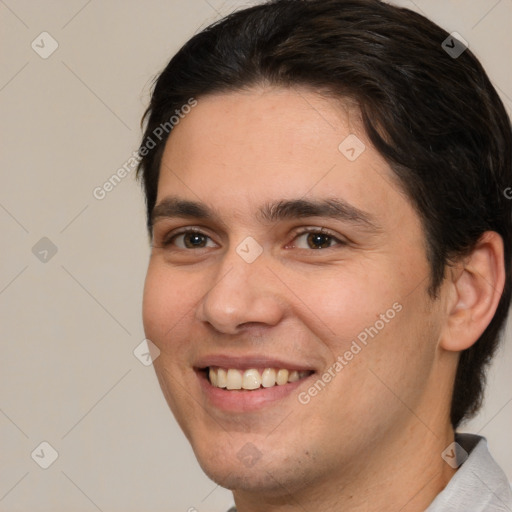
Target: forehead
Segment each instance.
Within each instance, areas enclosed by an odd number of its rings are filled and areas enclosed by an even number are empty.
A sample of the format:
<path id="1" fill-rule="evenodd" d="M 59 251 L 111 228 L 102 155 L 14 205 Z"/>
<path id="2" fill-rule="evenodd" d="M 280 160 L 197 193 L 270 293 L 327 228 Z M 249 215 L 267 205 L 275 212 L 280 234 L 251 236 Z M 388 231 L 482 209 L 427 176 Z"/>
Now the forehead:
<path id="1" fill-rule="evenodd" d="M 336 161 L 341 156 L 338 147 L 348 134 L 356 134 L 361 138 L 366 137 L 359 118 L 359 112 L 355 106 L 318 95 L 308 89 L 259 87 L 242 91 L 204 96 L 198 99 L 198 105 L 173 129 L 166 146 L 166 153 L 171 152 L 183 162 L 200 162 L 207 157 L 211 165 L 240 163 L 238 170 L 260 170 L 272 163 L 283 171 L 289 165 L 295 165 L 306 156 L 309 163 L 316 159 L 320 163 L 326 157 Z M 260 160 L 256 161 L 249 158 L 258 156 Z"/>
<path id="2" fill-rule="evenodd" d="M 307 89 L 267 88 L 256 89 L 205 96 L 197 100 L 198 104 L 176 125 L 167 142 L 162 160 L 157 197 L 157 203 L 168 195 L 212 205 L 217 209 L 254 211 L 266 203 L 287 199 L 309 198 L 314 199 L 338 198 L 360 209 L 385 218 L 393 208 L 398 215 L 403 208 L 410 214 L 415 214 L 393 178 L 393 172 L 385 161 L 372 146 L 365 133 L 357 110 L 354 105 L 321 96 Z"/>

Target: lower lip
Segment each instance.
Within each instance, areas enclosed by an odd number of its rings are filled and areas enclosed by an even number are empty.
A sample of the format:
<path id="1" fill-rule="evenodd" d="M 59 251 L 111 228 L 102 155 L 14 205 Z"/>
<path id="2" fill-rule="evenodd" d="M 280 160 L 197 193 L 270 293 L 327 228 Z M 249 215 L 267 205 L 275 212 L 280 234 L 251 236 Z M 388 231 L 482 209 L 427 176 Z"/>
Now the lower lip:
<path id="1" fill-rule="evenodd" d="M 261 388 L 254 390 L 228 390 L 224 388 L 213 387 L 204 373 L 199 371 L 197 373 L 202 390 L 211 404 L 220 409 L 232 412 L 243 412 L 254 411 L 277 403 L 289 396 L 300 386 L 316 374 L 311 375 L 298 381 L 281 385 L 277 385 L 267 388 Z"/>

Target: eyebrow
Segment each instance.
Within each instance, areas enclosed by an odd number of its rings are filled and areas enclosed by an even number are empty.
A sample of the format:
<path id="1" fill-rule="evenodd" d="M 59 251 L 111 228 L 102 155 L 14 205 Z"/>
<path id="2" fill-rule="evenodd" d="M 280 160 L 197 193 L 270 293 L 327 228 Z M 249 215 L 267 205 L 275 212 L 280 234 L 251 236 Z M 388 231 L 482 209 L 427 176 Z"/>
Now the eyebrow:
<path id="1" fill-rule="evenodd" d="M 381 231 L 382 227 L 378 223 L 373 215 L 358 208 L 341 199 L 327 198 L 329 199 L 300 199 L 282 200 L 264 204 L 258 211 L 256 216 L 260 221 L 273 223 L 284 220 L 312 217 L 324 217 L 342 221 L 373 231 Z M 225 225 L 218 214 L 206 204 L 197 201 L 185 200 L 172 195 L 161 200 L 153 209 L 151 216 L 151 226 L 161 218 L 185 218 L 205 220 L 213 220 Z"/>

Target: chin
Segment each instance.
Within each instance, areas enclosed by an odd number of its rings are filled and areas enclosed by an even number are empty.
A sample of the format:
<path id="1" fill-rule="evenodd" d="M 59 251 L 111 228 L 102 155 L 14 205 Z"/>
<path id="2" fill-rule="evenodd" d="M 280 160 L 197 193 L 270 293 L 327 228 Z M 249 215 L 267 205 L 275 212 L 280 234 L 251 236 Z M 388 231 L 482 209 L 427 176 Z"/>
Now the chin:
<path id="1" fill-rule="evenodd" d="M 222 487 L 232 491 L 261 492 L 268 494 L 270 486 L 276 486 L 276 481 L 271 479 L 269 475 L 260 469 L 256 470 L 241 469 L 240 467 L 229 467 L 218 464 L 208 462 L 205 464 L 200 464 L 205 474 L 213 481 Z"/>
<path id="2" fill-rule="evenodd" d="M 311 481 L 313 476 L 310 470 L 305 479 L 304 470 L 307 465 L 306 460 L 300 460 L 297 453 L 293 458 L 286 455 L 283 451 L 268 446 L 260 451 L 250 440 L 250 436 L 243 436 L 244 441 L 231 439 L 227 445 L 222 446 L 218 444 L 214 447 L 204 442 L 199 446 L 192 445 L 197 459 L 204 473 L 217 484 L 232 491 L 243 491 L 273 497 L 289 494 L 302 488 L 306 481 Z M 241 449 L 238 445 L 242 445 Z"/>
<path id="3" fill-rule="evenodd" d="M 276 497 L 284 494 L 288 495 L 294 488 L 299 487 L 292 482 L 284 475 L 282 469 L 270 467 L 246 468 L 239 466 L 241 464 L 229 465 L 219 462 L 208 461 L 204 462 L 199 461 L 201 467 L 206 475 L 213 481 L 222 487 L 234 492 L 241 491 L 251 493 L 256 493 L 270 497 Z"/>

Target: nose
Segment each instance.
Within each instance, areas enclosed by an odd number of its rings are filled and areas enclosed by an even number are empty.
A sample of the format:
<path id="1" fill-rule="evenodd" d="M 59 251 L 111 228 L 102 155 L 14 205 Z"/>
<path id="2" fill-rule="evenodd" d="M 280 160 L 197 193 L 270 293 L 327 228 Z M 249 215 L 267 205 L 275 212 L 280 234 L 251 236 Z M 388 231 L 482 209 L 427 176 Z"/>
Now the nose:
<path id="1" fill-rule="evenodd" d="M 279 281 L 273 272 L 268 268 L 263 255 L 251 263 L 247 263 L 233 250 L 226 256 L 218 267 L 209 289 L 203 297 L 196 310 L 196 316 L 198 320 L 210 324 L 216 331 L 227 334 L 236 334 L 245 328 L 268 327 L 278 325 L 284 314 L 283 300 L 278 294 Z"/>

